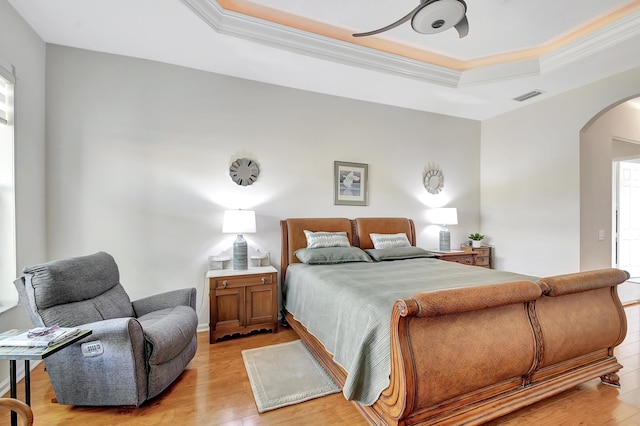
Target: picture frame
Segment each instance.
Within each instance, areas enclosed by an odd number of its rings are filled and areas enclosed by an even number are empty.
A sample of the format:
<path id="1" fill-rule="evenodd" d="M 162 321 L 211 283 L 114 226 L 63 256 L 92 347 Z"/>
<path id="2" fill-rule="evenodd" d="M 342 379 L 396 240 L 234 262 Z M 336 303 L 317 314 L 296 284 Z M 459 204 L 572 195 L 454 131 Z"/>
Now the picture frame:
<path id="1" fill-rule="evenodd" d="M 341 205 L 364 206 L 368 206 L 368 164 L 338 161 L 334 161 L 334 205 Z"/>

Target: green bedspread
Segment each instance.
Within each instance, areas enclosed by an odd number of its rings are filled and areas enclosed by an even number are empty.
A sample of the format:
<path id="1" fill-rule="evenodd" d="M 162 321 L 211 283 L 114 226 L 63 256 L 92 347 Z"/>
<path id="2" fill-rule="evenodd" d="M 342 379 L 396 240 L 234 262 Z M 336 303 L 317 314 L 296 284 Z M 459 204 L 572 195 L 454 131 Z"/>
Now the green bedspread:
<path id="1" fill-rule="evenodd" d="M 390 321 L 393 304 L 396 300 L 409 298 L 416 293 L 441 289 L 492 284 L 520 280 L 537 280 L 532 277 L 427 258 L 381 262 L 322 265 L 292 264 L 288 266 L 284 288 L 284 307 L 318 339 L 348 373 L 343 393 L 346 398 L 364 405 L 372 405 L 389 384 L 390 364 Z"/>

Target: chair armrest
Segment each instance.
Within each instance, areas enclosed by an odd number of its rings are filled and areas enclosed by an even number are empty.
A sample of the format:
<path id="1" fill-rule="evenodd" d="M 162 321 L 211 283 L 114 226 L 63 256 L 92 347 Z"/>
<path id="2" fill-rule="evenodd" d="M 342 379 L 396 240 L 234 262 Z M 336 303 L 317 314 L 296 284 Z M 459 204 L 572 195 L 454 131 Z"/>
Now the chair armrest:
<path id="1" fill-rule="evenodd" d="M 18 414 L 23 417 L 26 425 L 32 425 L 34 420 L 33 413 L 31 407 L 25 403 L 17 399 L 11 398 L 0 398 L 0 406 L 8 409 Z"/>
<path id="2" fill-rule="evenodd" d="M 147 378 L 145 354 L 145 339 L 141 325 L 134 317 L 111 319 L 79 325 L 78 328 L 92 330 L 92 334 L 45 359 L 49 375 L 58 401 L 62 404 L 87 405 L 139 405 L 147 399 Z M 81 344 L 98 340 L 102 343 L 103 353 L 96 356 L 83 356 Z"/>
<path id="3" fill-rule="evenodd" d="M 188 288 L 186 289 L 181 289 L 158 294 L 133 301 L 132 304 L 136 317 L 140 317 L 154 311 L 173 307 L 181 305 L 189 306 L 195 310 L 196 306 L 196 288 Z"/>
<path id="4" fill-rule="evenodd" d="M 101 340 L 111 340 L 115 339 L 121 342 L 125 340 L 131 341 L 139 339 L 144 340 L 144 335 L 141 324 L 134 318 L 128 316 L 123 318 L 118 318 L 108 319 L 90 323 L 83 324 L 75 327 L 81 329 L 89 329 L 93 333 L 79 342 L 82 343 L 86 341 Z"/>

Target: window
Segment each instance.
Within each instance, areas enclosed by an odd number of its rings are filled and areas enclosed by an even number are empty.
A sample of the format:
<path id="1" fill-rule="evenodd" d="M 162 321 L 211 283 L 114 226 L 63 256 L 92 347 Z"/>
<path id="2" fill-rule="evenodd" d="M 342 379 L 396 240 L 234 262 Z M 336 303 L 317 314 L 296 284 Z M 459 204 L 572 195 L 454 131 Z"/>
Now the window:
<path id="1" fill-rule="evenodd" d="M 13 281 L 16 277 L 16 266 L 15 199 L 14 161 L 14 111 L 13 107 L 15 78 L 13 74 L 0 65 L 0 237 L 0 311 L 15 305 L 17 301 L 17 293 L 13 285 Z"/>

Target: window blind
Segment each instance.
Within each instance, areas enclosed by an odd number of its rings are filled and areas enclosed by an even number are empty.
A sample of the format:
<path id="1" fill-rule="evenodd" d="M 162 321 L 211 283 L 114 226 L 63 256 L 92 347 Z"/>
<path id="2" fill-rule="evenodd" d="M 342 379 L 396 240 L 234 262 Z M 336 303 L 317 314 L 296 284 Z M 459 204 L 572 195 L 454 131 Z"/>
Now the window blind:
<path id="1" fill-rule="evenodd" d="M 13 73 L 7 71 L 4 67 L 0 66 L 0 124 L 8 124 L 13 102 L 13 85 L 14 81 Z"/>
<path id="2" fill-rule="evenodd" d="M 0 77 L 0 124 L 8 124 L 8 93 L 7 95 L 8 84 L 4 78 Z"/>
<path id="3" fill-rule="evenodd" d="M 9 284 L 18 271 L 16 257 L 15 206 L 15 187 L 14 170 L 15 158 L 14 154 L 15 136 L 15 110 L 14 106 L 15 98 L 14 94 L 16 81 L 15 72 L 6 71 L 15 69 L 11 66 L 6 66 L 0 57 L 0 313 L 17 305 L 17 293 L 14 286 Z"/>

